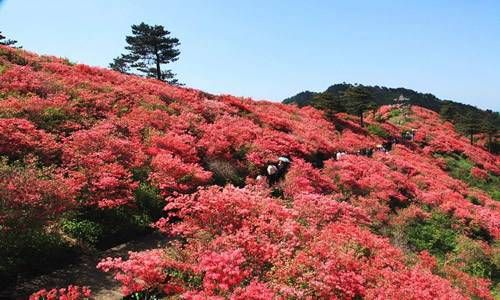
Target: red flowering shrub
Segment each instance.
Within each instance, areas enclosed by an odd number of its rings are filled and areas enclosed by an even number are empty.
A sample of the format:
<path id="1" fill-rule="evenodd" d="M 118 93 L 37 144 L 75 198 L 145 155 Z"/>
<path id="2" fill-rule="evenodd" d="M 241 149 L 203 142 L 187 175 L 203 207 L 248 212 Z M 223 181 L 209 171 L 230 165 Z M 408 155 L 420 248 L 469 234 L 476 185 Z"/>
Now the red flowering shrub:
<path id="1" fill-rule="evenodd" d="M 43 289 L 30 295 L 29 299 L 32 300 L 81 300 L 90 299 L 91 295 L 91 290 L 87 287 L 82 287 L 70 285 L 66 288 L 52 289 L 48 291 Z"/>
<path id="2" fill-rule="evenodd" d="M 237 249 L 238 250 L 228 251 L 220 253 L 207 253 L 202 257 L 199 265 L 200 271 L 205 273 L 204 274 L 203 286 L 205 293 L 210 294 L 208 295 L 218 292 L 222 294 L 231 289 L 237 286 L 248 276 L 248 271 L 243 270 L 242 265 L 246 262 L 241 250 Z"/>
<path id="3" fill-rule="evenodd" d="M 0 75 L 0 155 L 5 157 L 0 163 L 0 230 L 28 230 L 52 224 L 61 214 L 74 209 L 79 212 L 106 207 L 105 213 L 137 210 L 140 217 L 143 209 L 156 209 L 165 199 L 165 217 L 155 222 L 155 227 L 178 240 L 164 250 L 130 253 L 128 260 L 108 258 L 99 264 L 99 268 L 113 273 L 126 294 L 143 291 L 190 299 L 269 299 L 273 298 L 462 299 L 466 297 L 489 298 L 490 273 L 469 267 L 478 261 L 491 259 L 500 231 L 500 205 L 490 197 L 495 191 L 450 177 L 446 157 L 458 153 L 471 165 L 464 176 L 485 184 L 500 174 L 500 159 L 480 146 L 473 146 L 435 113 L 413 106 L 405 118 L 395 118 L 397 106 L 385 106 L 366 120 L 372 130 L 359 127 L 357 117 L 339 112 L 328 122 L 318 110 L 222 95 L 212 95 L 193 89 L 167 85 L 161 82 L 83 65 L 72 66 L 64 60 L 0 46 L 0 63 L 4 68 Z M 444 231 L 452 240 L 445 243 L 449 249 L 434 258 L 431 249 L 415 249 L 405 236 L 407 228 L 416 224 L 431 232 L 413 238 L 428 246 L 436 236 L 438 245 Z M 273 186 L 255 179 L 267 164 L 284 155 L 291 156 L 292 162 L 286 174 Z M 413 140 L 396 143 L 389 152 L 376 152 L 370 157 L 357 153 L 413 129 L 417 130 Z M 454 221 L 444 229 L 431 222 L 436 213 Z M 44 291 L 37 295 L 44 297 L 66 297 L 68 290 Z M 455 239 L 478 246 L 467 252 Z M 243 188 L 210 186 L 236 183 Z M 336 160 L 337 150 L 349 153 Z"/>
<path id="4" fill-rule="evenodd" d="M 12 158 L 20 158 L 29 153 L 38 155 L 45 159 L 53 158 L 59 149 L 59 146 L 51 135 L 48 134 L 41 130 L 37 130 L 35 126 L 27 120 L 21 119 L 0 119 L 0 154 L 8 156 Z"/>
<path id="5" fill-rule="evenodd" d="M 129 252 L 129 259 L 123 262 L 121 258 L 106 258 L 97 265 L 98 268 L 106 272 L 111 271 L 115 273 L 115 279 L 121 282 L 123 295 L 127 295 L 132 293 L 155 288 L 161 290 L 160 285 L 165 283 L 167 276 L 163 270 L 169 266 L 168 260 L 164 258 L 165 255 L 162 250 L 149 250 L 151 251 L 137 252 Z"/>
<path id="6" fill-rule="evenodd" d="M 153 155 L 153 156 L 163 152 L 172 154 L 182 158 L 184 162 L 193 163 L 198 162 L 199 158 L 198 158 L 195 146 L 195 140 L 193 136 L 185 134 L 180 135 L 172 132 L 168 132 L 167 134 L 160 136 L 155 136 L 151 137 L 151 141 L 152 147 L 148 151 L 149 154 Z"/>
<path id="7" fill-rule="evenodd" d="M 79 188 L 78 182 L 70 178 L 66 178 L 59 170 L 52 168 L 46 168 L 38 169 L 36 166 L 36 161 L 26 161 L 21 164 L 10 165 L 7 160 L 0 157 L 0 197 L 2 200 L 0 203 L 0 231 L 5 230 L 21 230 L 43 225 L 49 220 L 51 220 L 63 212 L 75 206 L 74 198 Z"/>
<path id="8" fill-rule="evenodd" d="M 219 156 L 224 158 L 231 159 L 231 156 L 247 147 L 249 147 L 252 141 L 255 140 L 258 135 L 260 135 L 261 129 L 250 120 L 224 115 L 213 123 L 202 126 L 203 136 L 199 141 L 198 146 L 206 149 L 206 154 L 210 157 L 215 157 Z"/>
<path id="9" fill-rule="evenodd" d="M 332 179 L 322 174 L 320 170 L 315 168 L 309 163 L 297 158 L 293 160 L 293 163 L 282 185 L 286 195 L 291 196 L 303 193 L 323 193 L 327 194 L 337 190 L 337 188 Z"/>
<path id="10" fill-rule="evenodd" d="M 150 176 L 150 180 L 159 187 L 163 194 L 167 196 L 175 192 L 187 192 L 192 191 L 199 185 L 207 184 L 211 178 L 211 173 L 207 171 L 204 171 L 202 167 L 195 163 L 184 163 L 179 157 L 168 154 L 159 154 L 153 158 L 152 163 L 151 161 L 152 172 Z"/>

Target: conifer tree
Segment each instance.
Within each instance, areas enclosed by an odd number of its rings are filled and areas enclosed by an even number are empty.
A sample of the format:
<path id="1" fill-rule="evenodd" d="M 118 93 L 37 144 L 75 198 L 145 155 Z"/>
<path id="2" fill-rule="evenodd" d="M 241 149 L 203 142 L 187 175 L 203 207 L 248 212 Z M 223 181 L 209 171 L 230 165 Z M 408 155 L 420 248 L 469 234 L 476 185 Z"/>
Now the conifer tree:
<path id="1" fill-rule="evenodd" d="M 333 118 L 335 113 L 340 112 L 345 112 L 345 107 L 342 102 L 342 99 L 328 92 L 324 92 L 315 96 L 312 101 L 312 106 L 325 112 L 325 116 L 330 120 L 334 119 Z"/>
<path id="2" fill-rule="evenodd" d="M 499 150 L 499 144 L 497 140 L 498 135 L 500 127 L 500 117 L 498 112 L 494 112 L 490 110 L 487 110 L 488 116 L 482 120 L 480 127 L 480 131 L 487 136 L 487 141 L 486 146 L 491 153 L 497 154 Z"/>
<path id="3" fill-rule="evenodd" d="M 180 44 L 178 39 L 170 36 L 170 32 L 160 25 L 155 25 L 151 26 L 142 22 L 140 25 L 132 25 L 132 35 L 126 37 L 127 46 L 125 48 L 128 52 L 119 57 L 115 58 L 110 67 L 115 70 L 126 73 L 131 69 L 143 74 L 148 77 L 152 77 L 173 84 L 179 84 L 171 70 L 162 70 L 162 65 L 168 64 L 177 60 L 180 52 L 177 48 Z"/>
<path id="4" fill-rule="evenodd" d="M 480 132 L 480 124 L 478 119 L 477 116 L 470 112 L 467 112 L 461 119 L 457 126 L 460 131 L 469 136 L 470 140 L 470 144 L 473 145 L 474 143 L 474 135 Z"/>
<path id="5" fill-rule="evenodd" d="M 360 126 L 364 128 L 364 118 L 363 113 L 371 108 L 374 104 L 372 95 L 365 90 L 362 86 L 353 86 L 344 91 L 343 97 L 345 100 L 345 104 L 348 112 L 359 116 L 360 120 Z"/>

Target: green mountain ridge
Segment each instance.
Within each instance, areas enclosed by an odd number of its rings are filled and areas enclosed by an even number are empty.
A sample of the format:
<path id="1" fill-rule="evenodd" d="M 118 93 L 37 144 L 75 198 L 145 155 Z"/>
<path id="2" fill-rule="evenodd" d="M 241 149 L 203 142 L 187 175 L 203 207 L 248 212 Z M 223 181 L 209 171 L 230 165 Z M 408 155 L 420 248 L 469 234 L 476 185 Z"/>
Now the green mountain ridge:
<path id="1" fill-rule="evenodd" d="M 329 109 L 335 112 L 347 112 L 354 113 L 348 109 L 350 102 L 347 102 L 345 95 L 348 90 L 354 88 L 360 88 L 370 96 L 370 104 L 371 108 L 404 102 L 409 104 L 423 107 L 439 113 L 443 119 L 452 122 L 455 126 L 457 130 L 471 137 L 472 143 L 474 134 L 482 133 L 488 136 L 488 147 L 492 153 L 499 153 L 498 134 L 500 130 L 500 117 L 499 113 L 489 109 L 483 110 L 474 106 L 449 100 L 442 100 L 429 93 L 422 93 L 406 88 L 391 88 L 380 86 L 367 86 L 359 84 L 340 83 L 332 85 L 323 92 L 319 92 L 305 91 L 283 100 L 282 103 L 287 104 L 295 104 L 301 107 L 310 105 L 320 109 L 325 109 L 324 104 L 319 106 L 319 102 L 323 101 L 320 96 L 325 96 L 333 101 Z"/>
<path id="2" fill-rule="evenodd" d="M 424 107 L 432 110 L 438 112 L 446 105 L 451 105 L 460 110 L 472 111 L 476 113 L 490 113 L 494 111 L 491 109 L 483 110 L 474 106 L 450 100 L 443 100 L 430 93 L 423 93 L 410 89 L 401 87 L 393 88 L 382 86 L 373 86 L 358 84 L 341 83 L 337 84 L 333 84 L 322 93 L 339 94 L 345 92 L 349 87 L 358 86 L 365 88 L 366 91 L 372 95 L 374 102 L 378 105 L 394 104 L 395 103 L 394 99 L 398 98 L 401 95 L 409 99 L 410 104 Z M 307 90 L 282 100 L 282 103 L 287 104 L 296 104 L 300 107 L 310 105 L 313 98 L 323 92 L 314 92 Z"/>

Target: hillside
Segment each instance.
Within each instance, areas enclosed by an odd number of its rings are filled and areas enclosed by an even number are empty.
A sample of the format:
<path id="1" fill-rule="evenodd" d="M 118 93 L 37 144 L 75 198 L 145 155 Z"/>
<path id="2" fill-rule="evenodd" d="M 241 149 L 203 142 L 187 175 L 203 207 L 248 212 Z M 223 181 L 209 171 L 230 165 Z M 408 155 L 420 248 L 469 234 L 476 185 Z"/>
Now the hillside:
<path id="1" fill-rule="evenodd" d="M 460 130 L 460 125 L 463 121 L 464 116 L 468 115 L 472 116 L 475 120 L 490 120 L 491 125 L 495 127 L 498 132 L 500 129 L 500 117 L 498 113 L 490 110 L 482 110 L 473 106 L 448 100 L 442 100 L 431 94 L 417 92 L 413 90 L 404 88 L 391 88 L 380 86 L 370 86 L 358 85 L 366 90 L 371 96 L 375 105 L 379 106 L 386 105 L 391 105 L 396 103 L 395 99 L 398 99 L 401 95 L 407 99 L 408 103 L 428 109 L 441 114 L 441 117 L 455 123 Z M 283 100 L 283 104 L 296 104 L 300 107 L 311 105 L 313 100 L 319 93 L 309 91 L 305 91 Z M 339 84 L 335 84 L 327 88 L 323 93 L 327 93 L 332 95 L 337 98 L 341 99 L 344 92 L 354 85 L 344 83 Z"/>
<path id="2" fill-rule="evenodd" d="M 188 299 L 316 299 L 469 299 L 491 299 L 498 293 L 500 218 L 499 192 L 500 158 L 469 142 L 435 112 L 415 105 L 408 109 L 386 104 L 367 118 L 367 128 L 360 128 L 355 117 L 339 112 L 331 123 L 317 109 L 206 93 L 194 89 L 171 86 L 155 80 L 133 76 L 0 46 L 0 257 L 0 281 L 5 285 L 64 266 L 81 252 L 107 248 L 152 231 L 149 225 L 171 238 L 168 247 L 129 253 L 128 257 L 103 259 L 97 267 L 116 276 L 124 294 L 141 299 L 156 296 L 182 296 Z M 258 177 L 282 155 L 292 160 L 284 175 L 271 185 Z M 63 291 L 52 290 L 52 294 L 71 294 L 74 299 L 88 296 L 90 290 L 73 286 Z M 412 140 L 400 140 L 402 131 L 416 129 Z M 387 150 L 362 155 L 380 144 L 387 145 Z M 44 289 L 31 298 L 48 295 Z"/>

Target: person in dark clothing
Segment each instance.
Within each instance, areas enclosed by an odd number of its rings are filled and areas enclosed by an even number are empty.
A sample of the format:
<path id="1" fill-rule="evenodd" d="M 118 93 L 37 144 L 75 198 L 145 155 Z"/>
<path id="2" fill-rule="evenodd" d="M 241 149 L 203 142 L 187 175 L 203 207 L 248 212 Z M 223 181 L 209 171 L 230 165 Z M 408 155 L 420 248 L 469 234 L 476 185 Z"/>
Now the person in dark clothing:
<path id="1" fill-rule="evenodd" d="M 283 178 L 284 176 L 287 172 L 289 168 L 291 162 L 290 158 L 289 158 L 285 156 L 280 156 L 278 160 L 277 164 L 269 164 L 267 167 L 266 171 L 268 176 L 268 180 L 270 185 L 273 185 Z"/>
<path id="2" fill-rule="evenodd" d="M 391 151 L 392 149 L 393 142 L 392 139 L 389 141 L 387 141 L 382 144 L 382 145 L 387 151 Z"/>
<path id="3" fill-rule="evenodd" d="M 269 184 L 271 185 L 275 184 L 278 180 L 279 178 L 278 174 L 278 170 L 277 166 L 273 164 L 269 164 L 267 167 L 266 172 L 267 172 L 268 180 Z"/>

